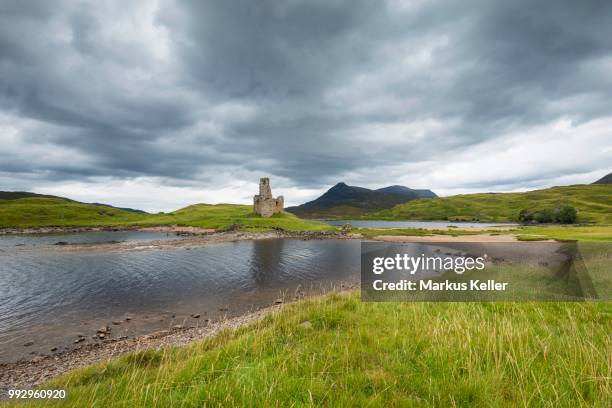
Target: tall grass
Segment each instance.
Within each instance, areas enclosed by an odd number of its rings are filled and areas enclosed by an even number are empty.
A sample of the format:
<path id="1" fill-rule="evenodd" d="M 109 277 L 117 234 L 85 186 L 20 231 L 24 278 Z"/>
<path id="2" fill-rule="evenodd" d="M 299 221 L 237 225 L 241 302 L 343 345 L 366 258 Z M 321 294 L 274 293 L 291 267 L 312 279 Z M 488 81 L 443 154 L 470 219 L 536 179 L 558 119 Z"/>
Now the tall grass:
<path id="1" fill-rule="evenodd" d="M 57 405 L 74 407 L 237 406 L 292 406 L 311 405 L 356 406 L 538 406 L 565 407 L 590 406 L 609 407 L 612 403 L 612 379 L 611 304 L 602 303 L 365 303 L 354 293 L 336 294 L 287 306 L 281 312 L 249 326 L 223 332 L 215 337 L 188 346 L 133 354 L 102 364 L 79 370 L 51 381 L 44 388 L 68 388 L 69 398 Z"/>

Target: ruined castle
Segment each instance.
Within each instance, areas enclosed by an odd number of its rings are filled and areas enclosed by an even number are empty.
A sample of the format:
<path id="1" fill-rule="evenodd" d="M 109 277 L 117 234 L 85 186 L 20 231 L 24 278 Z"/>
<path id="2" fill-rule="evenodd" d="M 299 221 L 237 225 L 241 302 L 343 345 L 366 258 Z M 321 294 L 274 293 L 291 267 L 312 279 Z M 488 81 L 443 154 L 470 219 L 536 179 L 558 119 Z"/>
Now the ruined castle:
<path id="1" fill-rule="evenodd" d="M 269 178 L 265 177 L 260 179 L 259 188 L 259 194 L 254 196 L 254 200 L 253 209 L 255 213 L 265 217 L 269 217 L 276 213 L 283 212 L 284 200 L 283 195 L 276 198 L 272 196 Z"/>

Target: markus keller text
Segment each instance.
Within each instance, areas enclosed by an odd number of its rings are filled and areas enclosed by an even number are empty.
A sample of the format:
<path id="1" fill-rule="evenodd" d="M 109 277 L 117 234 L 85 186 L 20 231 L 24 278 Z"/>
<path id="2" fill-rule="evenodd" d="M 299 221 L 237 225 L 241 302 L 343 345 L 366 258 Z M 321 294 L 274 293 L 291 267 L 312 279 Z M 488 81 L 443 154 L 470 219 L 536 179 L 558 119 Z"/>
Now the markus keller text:
<path id="1" fill-rule="evenodd" d="M 373 289 L 377 291 L 465 291 L 503 291 L 507 290 L 508 282 L 497 282 L 494 280 L 488 280 L 484 281 L 474 279 L 467 282 L 459 282 L 424 280 L 416 281 L 404 280 L 406 279 L 395 282 L 385 282 L 381 280 L 375 280 L 373 283 Z"/>

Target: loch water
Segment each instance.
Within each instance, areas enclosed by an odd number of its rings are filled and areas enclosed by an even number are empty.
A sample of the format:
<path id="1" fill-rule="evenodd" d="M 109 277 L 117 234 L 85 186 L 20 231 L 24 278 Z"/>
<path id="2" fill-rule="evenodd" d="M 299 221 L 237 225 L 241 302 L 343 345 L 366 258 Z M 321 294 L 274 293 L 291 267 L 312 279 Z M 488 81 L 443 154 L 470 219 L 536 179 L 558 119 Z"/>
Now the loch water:
<path id="1" fill-rule="evenodd" d="M 205 324 L 205 319 L 217 319 L 272 305 L 278 297 L 289 300 L 308 294 L 320 293 L 359 281 L 360 242 L 356 240 L 321 240 L 271 239 L 210 244 L 205 246 L 135 251 L 129 250 L 84 249 L 63 251 L 52 244 L 59 242 L 82 243 L 174 239 L 181 238 L 160 233 L 138 233 L 107 232 L 41 236 L 0 236 L 0 362 L 8 362 L 48 353 L 55 346 L 61 351 L 98 341 L 93 339 L 98 328 L 110 324 L 112 337 L 140 335 L 181 325 L 190 326 Z M 76 346 L 73 341 L 82 335 L 86 340 Z M 192 318 L 195 313 L 201 315 L 199 319 Z"/>

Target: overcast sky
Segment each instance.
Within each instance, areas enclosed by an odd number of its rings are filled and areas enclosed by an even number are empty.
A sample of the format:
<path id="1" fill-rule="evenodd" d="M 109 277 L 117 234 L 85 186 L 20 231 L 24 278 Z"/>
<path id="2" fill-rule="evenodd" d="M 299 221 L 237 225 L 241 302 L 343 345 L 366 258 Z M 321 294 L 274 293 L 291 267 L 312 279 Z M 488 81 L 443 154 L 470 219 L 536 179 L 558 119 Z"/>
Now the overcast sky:
<path id="1" fill-rule="evenodd" d="M 149 210 L 172 210 L 195 202 L 251 202 L 259 177 L 270 176 L 274 194 L 284 194 L 287 205 L 311 200 L 339 181 L 368 188 L 394 184 L 431 189 L 441 195 L 487 191 L 517 191 L 565 184 L 589 183 L 612 170 L 612 1 L 517 1 L 326 0 L 232 1 L 1 1 L 0 10 L 0 190 L 26 190 Z"/>

